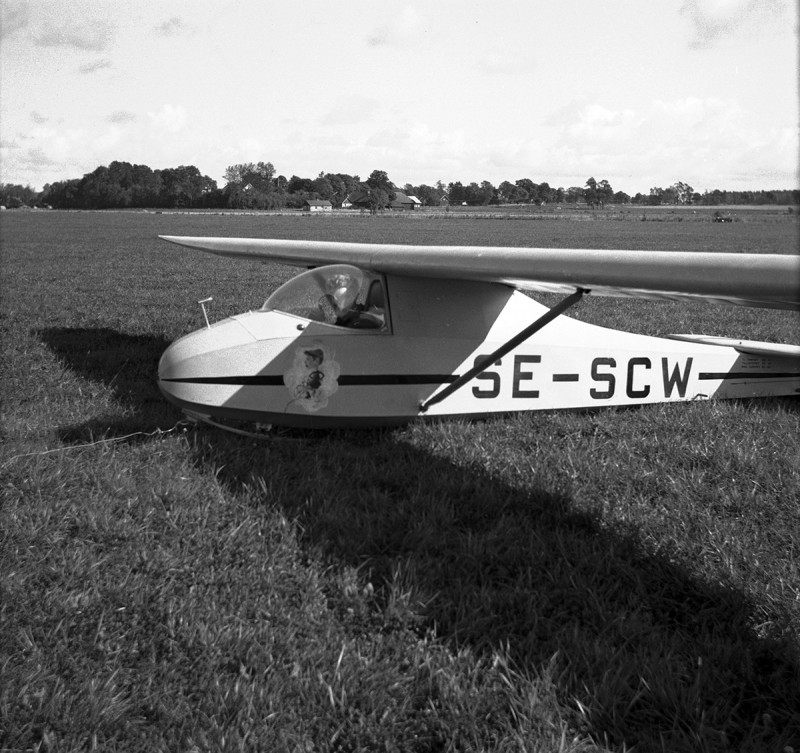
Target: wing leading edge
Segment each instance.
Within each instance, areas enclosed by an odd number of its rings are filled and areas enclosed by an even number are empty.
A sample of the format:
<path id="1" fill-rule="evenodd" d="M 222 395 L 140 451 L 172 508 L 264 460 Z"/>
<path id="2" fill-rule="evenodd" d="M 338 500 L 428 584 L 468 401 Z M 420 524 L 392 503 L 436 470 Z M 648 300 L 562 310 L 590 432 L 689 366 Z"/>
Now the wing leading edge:
<path id="1" fill-rule="evenodd" d="M 580 288 L 597 295 L 638 297 L 652 299 L 701 299 L 744 306 L 800 310 L 800 256 L 792 254 L 723 253 L 459 246 L 434 246 L 267 239 L 160 236 L 165 241 L 227 257 L 275 262 L 297 266 L 348 263 L 385 274 L 504 283 L 524 290 L 565 293 Z"/>

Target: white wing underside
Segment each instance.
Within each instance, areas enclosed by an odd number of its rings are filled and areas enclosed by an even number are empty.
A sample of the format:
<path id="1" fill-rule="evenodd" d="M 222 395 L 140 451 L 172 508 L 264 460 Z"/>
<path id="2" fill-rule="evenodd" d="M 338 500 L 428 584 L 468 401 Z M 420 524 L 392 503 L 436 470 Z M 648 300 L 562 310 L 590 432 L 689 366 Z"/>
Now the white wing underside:
<path id="1" fill-rule="evenodd" d="M 580 288 L 595 295 L 675 300 L 699 299 L 745 306 L 800 310 L 800 254 L 723 253 L 459 246 L 432 246 L 265 239 L 159 236 L 168 242 L 228 257 L 275 262 L 302 267 L 338 263 L 346 263 L 385 274 L 501 283 L 530 291 L 565 294 Z"/>

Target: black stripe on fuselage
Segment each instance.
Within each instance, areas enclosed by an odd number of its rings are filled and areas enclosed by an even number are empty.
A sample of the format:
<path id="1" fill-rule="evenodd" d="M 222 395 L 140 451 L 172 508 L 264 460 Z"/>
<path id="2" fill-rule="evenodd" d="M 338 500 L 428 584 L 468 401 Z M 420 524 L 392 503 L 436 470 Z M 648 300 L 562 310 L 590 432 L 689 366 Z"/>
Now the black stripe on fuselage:
<path id="1" fill-rule="evenodd" d="M 431 374 L 374 374 L 372 375 L 342 375 L 337 379 L 339 386 L 365 386 L 437 384 L 449 383 L 455 381 L 457 377 L 453 375 Z M 282 375 L 258 375 L 254 376 L 191 377 L 162 379 L 163 382 L 191 384 L 225 385 L 242 386 L 284 386 L 284 379 Z"/>
<path id="2" fill-rule="evenodd" d="M 800 372 L 759 372 L 755 373 L 751 372 L 702 372 L 698 374 L 698 380 L 730 380 L 739 379 L 762 380 L 786 378 L 795 378 L 800 376 Z"/>

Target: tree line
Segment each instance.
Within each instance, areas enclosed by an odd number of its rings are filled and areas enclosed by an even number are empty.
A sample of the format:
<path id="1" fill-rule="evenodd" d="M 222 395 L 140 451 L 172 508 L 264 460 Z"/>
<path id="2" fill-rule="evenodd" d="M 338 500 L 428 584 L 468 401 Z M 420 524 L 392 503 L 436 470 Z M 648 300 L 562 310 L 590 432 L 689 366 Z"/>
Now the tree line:
<path id="1" fill-rule="evenodd" d="M 598 209 L 610 204 L 663 205 L 800 204 L 800 190 L 725 191 L 717 189 L 698 193 L 687 183 L 679 181 L 665 188 L 653 186 L 647 194 L 637 193 L 633 196 L 613 189 L 608 180 L 589 177 L 584 186 L 552 187 L 547 182 L 537 183 L 527 178 L 501 182 L 497 187 L 488 181 L 465 183 L 459 182 L 396 186 L 384 171 L 374 170 L 364 182 L 356 175 L 320 172 L 315 178 L 279 175 L 271 162 L 243 163 L 229 166 L 224 173 L 225 185 L 220 189 L 216 182 L 191 165 L 154 170 L 147 166 L 115 161 L 79 178 L 46 184 L 40 193 L 27 186 L 0 183 L 0 204 L 9 208 L 33 206 L 67 209 L 179 208 L 262 209 L 301 208 L 306 201 L 326 200 L 338 208 L 350 197 L 359 196 L 359 204 L 375 211 L 389 206 L 399 190 L 417 197 L 424 206 L 458 205 L 481 206 L 512 204 L 584 204 Z"/>

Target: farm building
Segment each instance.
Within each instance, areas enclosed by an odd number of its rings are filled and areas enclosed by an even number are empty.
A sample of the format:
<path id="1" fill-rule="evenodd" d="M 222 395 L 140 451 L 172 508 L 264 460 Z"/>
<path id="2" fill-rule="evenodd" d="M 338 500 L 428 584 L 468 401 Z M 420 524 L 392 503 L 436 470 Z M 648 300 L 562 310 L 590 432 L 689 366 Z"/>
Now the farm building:
<path id="1" fill-rule="evenodd" d="M 400 192 L 396 192 L 395 198 L 391 203 L 389 208 L 393 210 L 411 211 L 421 207 L 421 202 L 416 196 L 409 196 Z"/>
<path id="2" fill-rule="evenodd" d="M 342 208 L 365 209 L 370 208 L 369 199 L 369 193 L 365 190 L 356 190 L 345 198 L 342 204 Z"/>
<path id="3" fill-rule="evenodd" d="M 332 212 L 332 205 L 330 201 L 326 200 L 306 200 L 303 204 L 303 210 L 307 212 Z"/>

